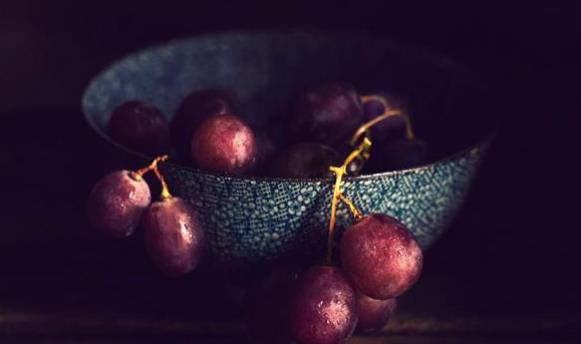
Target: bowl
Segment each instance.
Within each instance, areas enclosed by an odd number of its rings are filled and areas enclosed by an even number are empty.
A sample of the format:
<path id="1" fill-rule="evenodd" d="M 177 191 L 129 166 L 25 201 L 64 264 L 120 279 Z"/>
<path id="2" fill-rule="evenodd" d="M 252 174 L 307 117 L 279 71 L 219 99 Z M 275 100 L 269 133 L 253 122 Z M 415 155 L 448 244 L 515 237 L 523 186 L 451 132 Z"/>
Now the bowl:
<path id="1" fill-rule="evenodd" d="M 240 115 L 251 123 L 258 123 L 271 116 L 284 116 L 288 100 L 297 89 L 314 82 L 330 79 L 345 80 L 364 91 L 385 88 L 403 98 L 408 106 L 417 135 L 435 146 L 431 162 L 415 168 L 346 178 L 341 188 L 363 213 L 385 213 L 396 217 L 412 231 L 423 248 L 427 248 L 439 237 L 458 211 L 489 142 L 494 125 L 488 89 L 466 68 L 437 53 L 411 45 L 361 33 L 332 33 L 301 31 L 231 32 L 210 34 L 176 40 L 136 52 L 112 64 L 91 80 L 82 98 L 83 113 L 90 126 L 119 153 L 147 164 L 151 158 L 114 142 L 107 133 L 106 125 L 113 108 L 126 100 L 141 99 L 156 104 L 170 120 L 182 99 L 193 90 L 216 87 L 232 90 L 240 103 Z M 329 218 L 333 179 L 296 179 L 245 177 L 205 172 L 189 166 L 168 162 L 161 166 L 173 193 L 187 200 L 197 209 L 210 239 L 212 253 L 219 259 L 252 263 L 266 262 L 289 253 L 309 253 L 321 251 Z M 337 213 L 339 229 L 352 222 L 348 209 L 340 204 Z"/>

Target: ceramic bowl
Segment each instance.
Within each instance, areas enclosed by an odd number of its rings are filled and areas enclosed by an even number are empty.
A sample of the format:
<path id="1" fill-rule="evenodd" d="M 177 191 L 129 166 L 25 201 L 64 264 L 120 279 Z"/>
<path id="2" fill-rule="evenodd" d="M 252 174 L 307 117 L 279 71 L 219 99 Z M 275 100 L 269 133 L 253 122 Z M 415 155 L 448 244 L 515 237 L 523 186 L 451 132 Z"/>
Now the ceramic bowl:
<path id="1" fill-rule="evenodd" d="M 96 132 L 119 152 L 147 164 L 150 158 L 114 142 L 107 134 L 106 125 L 114 107 L 127 100 L 140 99 L 154 103 L 171 119 L 181 100 L 193 90 L 214 87 L 230 89 L 239 101 L 240 115 L 251 123 L 263 122 L 268 116 L 284 116 L 292 93 L 310 83 L 330 79 L 352 82 L 361 92 L 386 89 L 405 100 L 417 133 L 435 148 L 429 164 L 410 169 L 346 178 L 341 188 L 363 213 L 381 212 L 397 217 L 415 234 L 422 247 L 426 248 L 439 237 L 458 211 L 480 162 L 494 128 L 486 88 L 465 68 L 434 52 L 364 34 L 305 32 L 292 31 L 259 33 L 231 32 L 205 35 L 176 40 L 134 53 L 112 64 L 91 80 L 82 98 L 82 106 L 87 121 Z M 186 199 L 198 210 L 209 237 L 213 254 L 224 259 L 251 262 L 267 261 L 289 252 L 311 252 L 320 250 L 329 218 L 333 179 L 285 179 L 235 176 L 208 173 L 189 166 L 168 162 L 162 168 L 174 194 Z M 340 205 L 337 213 L 339 226 L 343 227 L 352 221 L 346 208 Z"/>

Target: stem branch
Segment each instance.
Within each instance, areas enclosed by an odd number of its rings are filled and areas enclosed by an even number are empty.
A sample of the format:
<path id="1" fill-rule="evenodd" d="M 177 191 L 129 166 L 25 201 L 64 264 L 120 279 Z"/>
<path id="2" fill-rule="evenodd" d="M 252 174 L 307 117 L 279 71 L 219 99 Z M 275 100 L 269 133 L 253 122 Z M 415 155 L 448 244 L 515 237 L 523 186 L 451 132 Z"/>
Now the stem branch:
<path id="1" fill-rule="evenodd" d="M 350 140 L 350 144 L 354 146 L 361 135 L 362 135 L 366 132 L 373 126 L 389 117 L 398 115 L 402 117 L 405 123 L 406 129 L 406 137 L 409 139 L 413 139 L 415 136 L 411 123 L 409 116 L 397 109 L 390 110 L 391 106 L 385 97 L 377 95 L 365 95 L 360 97 L 362 103 L 365 105 L 366 103 L 375 101 L 381 103 L 383 107 L 383 111 L 380 115 L 365 123 L 360 127 L 359 127 Z"/>
<path id="2" fill-rule="evenodd" d="M 336 175 L 331 202 L 331 211 L 328 232 L 327 251 L 326 262 L 330 265 L 332 261 L 332 254 L 334 246 L 334 233 L 336 218 L 337 201 L 340 199 L 341 195 L 340 187 L 342 179 L 346 172 L 347 166 L 355 159 L 368 151 L 372 143 L 366 136 L 362 143 L 348 155 L 341 166 L 330 166 L 329 170 Z"/>
<path id="3" fill-rule="evenodd" d="M 153 170 L 153 171 L 157 178 L 160 182 L 161 186 L 161 190 L 160 197 L 162 201 L 164 201 L 172 198 L 172 196 L 170 192 L 167 184 L 163 176 L 160 172 L 157 166 L 155 166 Z"/>
<path id="4" fill-rule="evenodd" d="M 168 155 L 163 155 L 157 157 L 147 166 L 137 170 L 132 173 L 132 175 L 138 179 L 139 179 L 145 174 L 151 171 L 156 169 L 159 162 L 163 162 L 167 160 L 168 159 Z"/>

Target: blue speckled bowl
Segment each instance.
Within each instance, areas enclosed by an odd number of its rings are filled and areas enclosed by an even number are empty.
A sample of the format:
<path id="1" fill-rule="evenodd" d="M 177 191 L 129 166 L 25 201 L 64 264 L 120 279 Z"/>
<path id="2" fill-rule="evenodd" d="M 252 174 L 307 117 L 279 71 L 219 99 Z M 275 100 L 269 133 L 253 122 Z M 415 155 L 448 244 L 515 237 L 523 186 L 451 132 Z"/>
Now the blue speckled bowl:
<path id="1" fill-rule="evenodd" d="M 490 137 L 492 126 L 482 105 L 486 104 L 484 88 L 474 80 L 468 71 L 440 55 L 405 45 L 398 45 L 384 39 L 356 34 L 328 34 L 303 32 L 241 33 L 231 32 L 178 40 L 135 53 L 113 64 L 91 81 L 82 99 L 82 105 L 87 120 L 99 135 L 130 156 L 142 159 L 144 165 L 149 158 L 121 146 L 110 139 L 105 130 L 112 109 L 121 102 L 133 99 L 147 100 L 159 106 L 169 118 L 173 115 L 181 99 L 193 90 L 210 87 L 222 87 L 233 90 L 240 101 L 242 115 L 251 122 L 258 122 L 266 116 L 281 116 L 292 92 L 311 82 L 327 79 L 340 79 L 353 82 L 361 91 L 382 85 L 406 99 L 419 136 L 437 144 L 434 163 L 413 169 L 349 178 L 343 184 L 344 193 L 365 213 L 378 212 L 390 214 L 398 218 L 412 230 L 425 249 L 442 233 L 458 210 Z M 213 253 L 223 258 L 249 262 L 265 261 L 292 250 L 308 252 L 320 247 L 329 217 L 332 180 L 318 179 L 298 180 L 240 177 L 206 173 L 190 167 L 167 163 L 162 168 L 174 193 L 188 200 L 200 213 L 209 235 Z M 347 208 L 340 206 L 338 212 L 339 226 L 351 222 Z"/>

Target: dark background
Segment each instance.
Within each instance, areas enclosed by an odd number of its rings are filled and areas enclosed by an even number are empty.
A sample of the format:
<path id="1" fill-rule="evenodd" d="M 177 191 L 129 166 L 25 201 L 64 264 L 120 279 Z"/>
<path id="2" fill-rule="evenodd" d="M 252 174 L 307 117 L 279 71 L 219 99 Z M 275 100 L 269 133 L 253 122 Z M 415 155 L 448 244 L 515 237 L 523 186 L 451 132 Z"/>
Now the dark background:
<path id="1" fill-rule="evenodd" d="M 104 155 L 101 143 L 83 122 L 79 106 L 81 92 L 91 77 L 110 62 L 140 48 L 180 36 L 232 29 L 262 30 L 272 28 L 303 27 L 362 30 L 432 48 L 472 67 L 494 89 L 501 105 L 490 117 L 501 116 L 503 123 L 459 218 L 427 255 L 425 275 L 409 297 L 402 299 L 403 319 L 427 319 L 436 334 L 447 333 L 439 319 L 475 319 L 485 325 L 460 322 L 448 335 L 500 336 L 569 337 L 577 333 L 581 306 L 578 245 L 581 229 L 576 218 L 579 203 L 576 197 L 578 151 L 576 119 L 579 115 L 580 25 L 574 5 L 565 2 L 525 3 L 498 1 L 475 2 L 435 2 L 414 0 L 403 2 L 382 1 L 336 2 L 199 1 L 187 6 L 169 2 L 152 3 L 103 1 L 87 3 L 78 2 L 4 1 L 0 6 L 0 166 L 3 180 L 0 235 L 0 308 L 7 313 L 0 318 L 1 336 L 79 336 L 91 338 L 139 335 L 144 332 L 163 333 L 166 325 L 177 335 L 196 331 L 170 324 L 183 318 L 191 304 L 181 299 L 188 283 L 163 281 L 146 263 L 139 242 L 117 243 L 97 241 L 88 234 L 83 205 L 92 182 L 117 164 Z M 130 320 L 166 321 L 156 325 L 138 326 Z M 392 330 L 397 334 L 405 332 L 406 322 L 396 322 Z M 206 317 L 213 319 L 225 312 L 217 311 Z"/>

